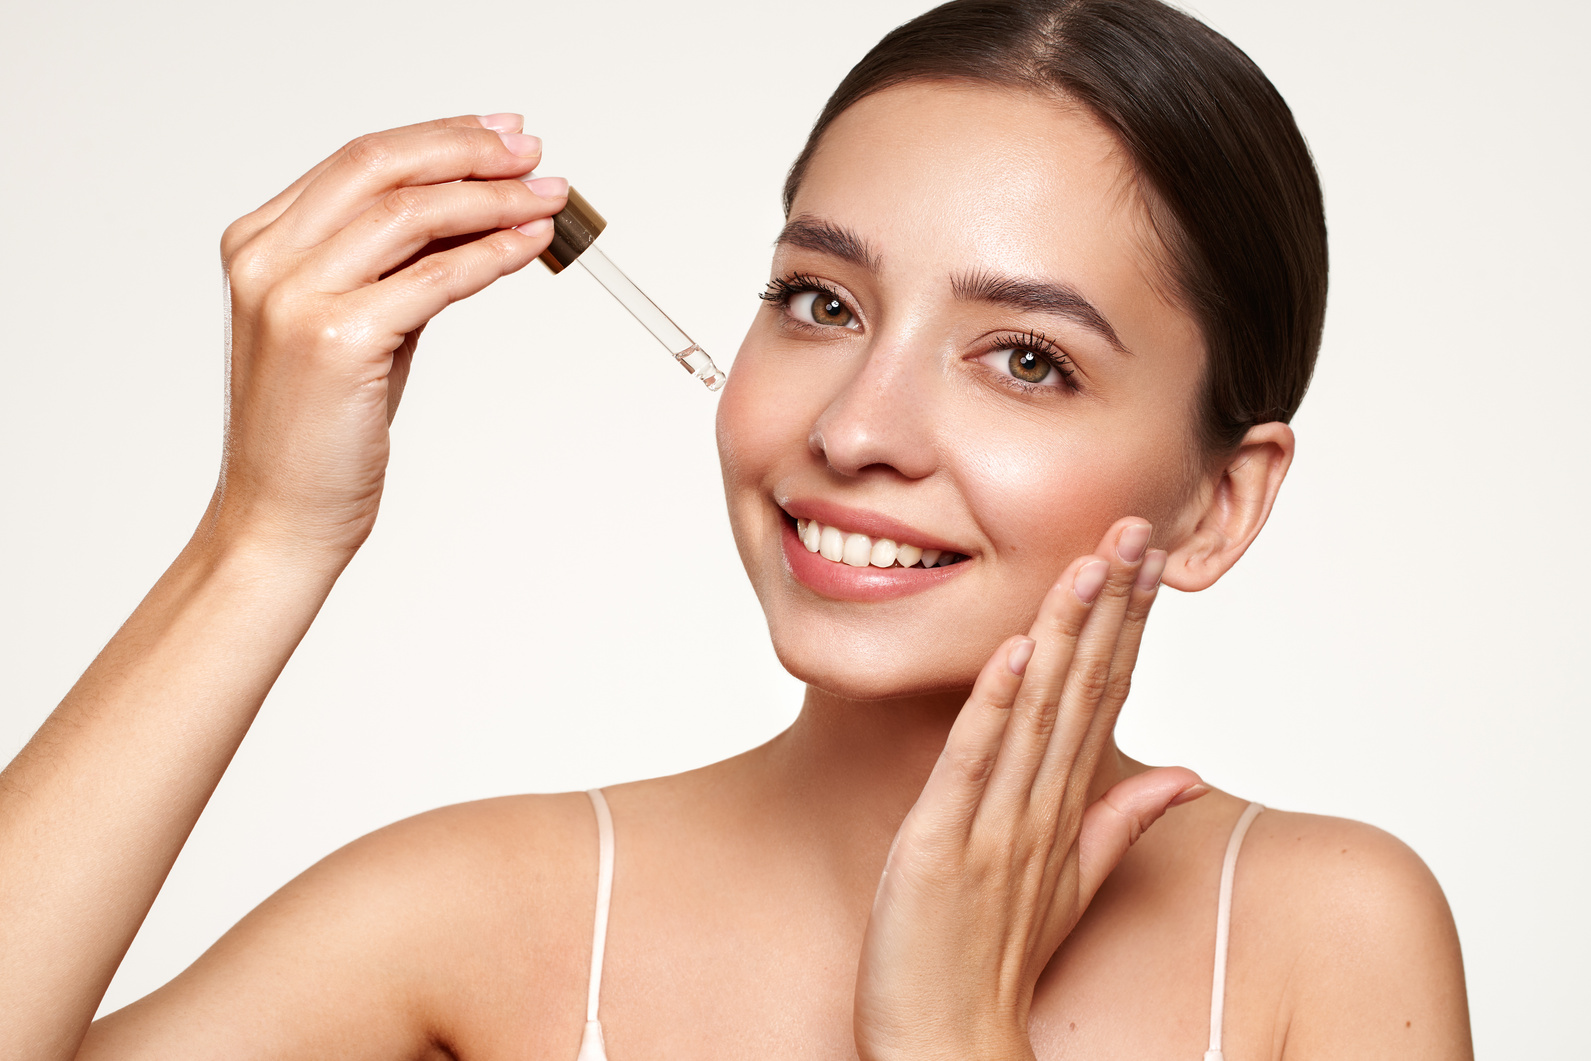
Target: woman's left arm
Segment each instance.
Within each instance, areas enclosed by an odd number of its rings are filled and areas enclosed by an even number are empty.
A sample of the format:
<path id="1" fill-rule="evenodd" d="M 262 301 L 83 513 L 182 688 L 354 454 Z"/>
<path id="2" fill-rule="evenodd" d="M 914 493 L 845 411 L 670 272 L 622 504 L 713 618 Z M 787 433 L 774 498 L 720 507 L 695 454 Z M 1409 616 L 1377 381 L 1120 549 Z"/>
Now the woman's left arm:
<path id="1" fill-rule="evenodd" d="M 1026 1023 L 1037 979 L 1128 848 L 1170 806 L 1207 792 L 1193 772 L 1175 767 L 1150 770 L 1125 779 L 1090 803 L 1097 765 L 1113 749 L 1112 730 L 1127 691 L 1142 631 L 1165 563 L 1165 553 L 1147 549 L 1148 525 L 1137 518 L 1122 520 L 1106 534 L 1099 553 L 1074 560 L 1046 597 L 1029 635 L 1003 643 L 984 667 L 923 792 L 895 836 L 864 941 L 855 1000 L 855 1038 L 861 1061 L 923 1061 L 938 1059 L 1019 1061 L 1033 1056 Z"/>

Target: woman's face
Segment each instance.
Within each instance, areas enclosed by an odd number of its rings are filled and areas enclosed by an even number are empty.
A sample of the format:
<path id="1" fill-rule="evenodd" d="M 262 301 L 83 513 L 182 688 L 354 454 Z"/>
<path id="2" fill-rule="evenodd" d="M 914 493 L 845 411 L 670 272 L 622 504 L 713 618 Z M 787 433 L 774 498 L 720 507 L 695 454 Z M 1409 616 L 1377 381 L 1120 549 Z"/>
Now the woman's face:
<path id="1" fill-rule="evenodd" d="M 1159 248 L 1124 155 L 1110 133 L 1089 113 L 1039 95 L 978 85 L 908 84 L 876 94 L 851 107 L 830 126 L 805 175 L 773 258 L 771 295 L 749 330 L 719 404 L 717 431 L 730 516 L 740 555 L 766 613 L 777 655 L 794 676 L 840 696 L 871 699 L 965 688 L 1001 639 L 1027 628 L 1045 591 L 1073 557 L 1092 551 L 1110 524 L 1128 514 L 1149 519 L 1163 548 L 1188 531 L 1201 468 L 1193 438 L 1204 347 L 1193 319 L 1167 298 Z M 807 550 L 797 533 L 798 518 L 833 527 L 831 542 L 857 534 L 966 557 L 936 568 L 857 566 L 869 542 L 851 538 L 851 554 L 836 560 Z"/>

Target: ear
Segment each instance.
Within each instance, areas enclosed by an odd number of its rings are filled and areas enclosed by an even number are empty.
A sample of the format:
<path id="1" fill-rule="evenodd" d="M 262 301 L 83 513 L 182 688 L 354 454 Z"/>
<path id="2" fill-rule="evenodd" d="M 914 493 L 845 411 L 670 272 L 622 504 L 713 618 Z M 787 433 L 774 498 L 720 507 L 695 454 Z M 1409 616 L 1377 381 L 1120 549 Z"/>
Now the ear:
<path id="1" fill-rule="evenodd" d="M 1269 422 L 1249 428 L 1232 457 L 1220 466 L 1214 478 L 1206 482 L 1190 504 L 1193 510 L 1184 514 L 1184 525 L 1192 524 L 1192 530 L 1171 546 L 1162 582 L 1177 589 L 1190 592 L 1204 589 L 1215 583 L 1241 557 L 1266 522 L 1294 454 L 1295 441 L 1292 429 L 1285 423 Z"/>

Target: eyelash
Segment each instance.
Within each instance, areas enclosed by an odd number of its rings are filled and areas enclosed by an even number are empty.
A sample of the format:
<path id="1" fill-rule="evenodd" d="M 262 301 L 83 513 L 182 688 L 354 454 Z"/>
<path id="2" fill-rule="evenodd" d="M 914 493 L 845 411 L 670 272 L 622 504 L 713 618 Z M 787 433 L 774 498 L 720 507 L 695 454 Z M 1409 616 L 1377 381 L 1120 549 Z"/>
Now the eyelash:
<path id="1" fill-rule="evenodd" d="M 986 353 L 1008 350 L 1034 354 L 1048 362 L 1061 377 L 1061 388 L 1075 392 L 1078 388 L 1074 379 L 1075 369 L 1070 358 L 1056 347 L 1042 332 L 1030 330 L 996 337 L 990 344 Z M 1054 389 L 1031 383 L 1008 376 L 996 376 L 1003 382 L 1025 393 Z"/>
<path id="2" fill-rule="evenodd" d="M 1075 392 L 1078 388 L 1073 378 L 1075 370 L 1070 358 L 1056 347 L 1041 331 L 1030 330 L 999 336 L 989 344 L 984 354 L 1002 350 L 1030 352 L 1046 360 L 1061 377 L 1061 387 Z M 770 280 L 765 291 L 757 296 L 771 305 L 785 308 L 796 295 L 814 291 L 826 297 L 846 301 L 833 287 L 808 274 L 794 273 Z M 1025 394 L 1056 389 L 1035 384 L 997 373 L 995 377 L 1008 386 Z"/>
<path id="3" fill-rule="evenodd" d="M 758 297 L 771 304 L 785 308 L 795 295 L 815 291 L 828 297 L 845 301 L 832 287 L 813 277 L 795 272 L 785 277 L 774 278 L 768 282 L 766 290 L 760 293 Z"/>

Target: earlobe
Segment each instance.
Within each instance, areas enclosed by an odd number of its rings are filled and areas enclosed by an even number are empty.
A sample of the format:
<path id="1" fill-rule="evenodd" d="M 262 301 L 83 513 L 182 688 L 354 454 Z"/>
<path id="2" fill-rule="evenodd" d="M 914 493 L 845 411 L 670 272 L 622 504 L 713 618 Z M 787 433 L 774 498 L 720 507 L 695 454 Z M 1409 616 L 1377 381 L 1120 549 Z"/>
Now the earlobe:
<path id="1" fill-rule="evenodd" d="M 1193 529 L 1171 548 L 1162 583 L 1187 592 L 1208 588 L 1239 560 L 1266 522 L 1294 454 L 1295 438 L 1289 424 L 1269 421 L 1250 428 L 1229 460 L 1220 466 L 1193 503 L 1201 508 L 1188 516 Z"/>

